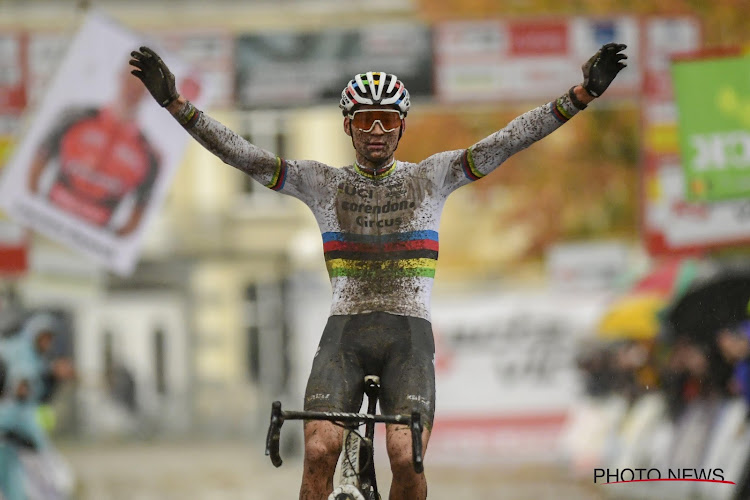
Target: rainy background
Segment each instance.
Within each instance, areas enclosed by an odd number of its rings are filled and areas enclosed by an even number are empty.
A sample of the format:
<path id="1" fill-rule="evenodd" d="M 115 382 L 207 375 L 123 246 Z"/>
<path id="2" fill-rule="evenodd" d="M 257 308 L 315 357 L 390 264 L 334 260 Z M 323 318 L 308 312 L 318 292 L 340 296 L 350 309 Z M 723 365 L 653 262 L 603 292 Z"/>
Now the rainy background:
<path id="1" fill-rule="evenodd" d="M 440 228 L 440 256 L 433 293 L 433 322 L 436 340 L 437 412 L 425 466 L 431 498 L 530 499 L 750 498 L 750 433 L 746 422 L 750 393 L 750 176 L 750 69 L 747 0 L 637 2 L 516 0 L 349 0 L 85 2 L 0 0 L 0 173 L 19 163 L 21 144 L 34 134 L 35 120 L 55 113 L 66 93 L 53 84 L 78 32 L 93 11 L 167 54 L 213 93 L 204 110 L 255 144 L 287 158 L 314 159 L 336 166 L 352 164 L 352 145 L 342 130 L 337 95 L 355 71 L 388 67 L 411 89 L 412 109 L 396 158 L 415 162 L 441 151 L 468 147 L 527 110 L 553 100 L 581 81 L 580 67 L 604 42 L 626 42 L 629 65 L 604 96 L 552 135 L 515 156 L 482 181 L 459 190 L 447 201 Z M 301 474 L 302 426 L 290 421 L 282 430 L 283 467 L 275 469 L 263 452 L 272 400 L 299 410 L 310 365 L 332 299 L 318 229 L 312 214 L 297 200 L 267 190 L 180 135 L 172 176 L 159 184 L 158 199 L 141 222 L 139 245 L 127 247 L 133 266 L 112 266 L 91 257 L 87 244 L 65 242 L 33 227 L 20 210 L 9 210 L 0 217 L 0 353 L 11 352 L 41 317 L 55 322 L 47 369 L 40 376 L 46 390 L 30 417 L 49 445 L 36 451 L 5 436 L 0 446 L 19 452 L 29 499 L 227 499 L 296 498 Z M 733 164 L 700 169 L 688 165 L 698 146 L 687 137 L 693 130 L 715 139 L 707 148 Z M 708 481 L 654 481 L 625 484 L 642 469 Z M 376 435 L 376 463 L 381 490 L 387 490 L 389 478 L 382 432 Z M 112 94 L 114 89 L 92 86 L 78 86 L 78 94 Z M 13 398 L 4 390 L 0 426 Z M 97 51 L 92 43 L 80 52 L 79 62 Z"/>

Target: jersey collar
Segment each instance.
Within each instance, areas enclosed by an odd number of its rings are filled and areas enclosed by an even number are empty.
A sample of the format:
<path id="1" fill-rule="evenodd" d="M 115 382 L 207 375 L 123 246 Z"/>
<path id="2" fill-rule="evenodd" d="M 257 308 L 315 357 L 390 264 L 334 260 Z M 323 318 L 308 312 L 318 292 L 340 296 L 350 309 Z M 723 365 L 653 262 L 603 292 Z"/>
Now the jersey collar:
<path id="1" fill-rule="evenodd" d="M 354 166 L 355 171 L 361 175 L 367 178 L 375 180 L 379 180 L 384 178 L 392 174 L 395 169 L 396 165 L 396 160 L 394 160 L 392 164 L 381 168 L 377 170 L 369 169 L 362 167 L 355 161 Z"/>

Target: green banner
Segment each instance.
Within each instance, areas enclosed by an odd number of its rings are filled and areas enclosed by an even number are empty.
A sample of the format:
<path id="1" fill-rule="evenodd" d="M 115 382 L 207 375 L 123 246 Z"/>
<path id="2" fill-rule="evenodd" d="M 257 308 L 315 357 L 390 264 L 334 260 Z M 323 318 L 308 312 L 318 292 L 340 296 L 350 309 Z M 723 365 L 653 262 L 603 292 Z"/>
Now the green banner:
<path id="1" fill-rule="evenodd" d="M 750 55 L 676 61 L 671 67 L 679 118 L 679 140 L 683 167 L 686 179 L 686 198 L 690 201 L 715 201 L 744 198 L 750 198 Z"/>

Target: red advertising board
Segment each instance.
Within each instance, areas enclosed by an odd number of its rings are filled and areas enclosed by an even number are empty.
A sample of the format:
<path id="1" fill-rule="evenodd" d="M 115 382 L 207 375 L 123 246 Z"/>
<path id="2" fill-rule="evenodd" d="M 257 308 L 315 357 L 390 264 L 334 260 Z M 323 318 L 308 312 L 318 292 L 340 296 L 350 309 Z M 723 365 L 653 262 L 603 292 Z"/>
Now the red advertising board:
<path id="1" fill-rule="evenodd" d="M 566 56 L 569 50 L 569 38 L 568 31 L 569 23 L 565 21 L 549 21 L 547 22 L 517 22 L 509 25 L 510 45 L 510 55 L 516 57 L 555 56 Z"/>
<path id="2" fill-rule="evenodd" d="M 28 268 L 28 232 L 19 226 L 7 220 L 0 220 L 0 276 L 16 275 L 24 273 Z"/>
<path id="3" fill-rule="evenodd" d="M 26 37 L 21 33 L 14 33 L 0 34 L 0 114 L 20 113 L 26 107 L 26 85 L 28 74 L 26 60 Z"/>

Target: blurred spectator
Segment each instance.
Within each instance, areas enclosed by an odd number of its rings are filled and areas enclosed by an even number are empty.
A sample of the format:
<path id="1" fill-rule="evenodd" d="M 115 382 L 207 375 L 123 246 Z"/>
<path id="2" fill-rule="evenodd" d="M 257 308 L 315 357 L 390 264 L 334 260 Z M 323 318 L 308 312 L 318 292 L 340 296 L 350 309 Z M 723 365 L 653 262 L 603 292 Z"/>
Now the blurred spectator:
<path id="1" fill-rule="evenodd" d="M 688 403 L 698 397 L 704 390 L 703 380 L 709 369 L 708 357 L 705 349 L 701 346 L 684 337 L 679 337 L 675 341 L 662 369 L 661 379 L 669 413 L 672 418 L 676 419 L 682 414 Z"/>
<path id="2" fill-rule="evenodd" d="M 45 433 L 36 420 L 36 406 L 33 396 L 33 383 L 34 373 L 26 367 L 12 366 L 8 371 L 7 380 L 6 395 L 0 402 L 0 475 L 0 489 L 5 500 L 23 500 L 27 498 L 25 491 L 25 477 L 22 463 L 20 457 L 20 449 L 42 450 L 47 444 L 47 439 Z"/>
<path id="3" fill-rule="evenodd" d="M 589 347 L 586 352 L 580 354 L 577 362 L 584 375 L 584 384 L 588 395 L 594 397 L 604 397 L 614 394 L 626 397 L 627 401 L 632 402 L 646 391 L 656 387 L 657 381 L 657 370 L 652 352 L 654 347 L 651 342 L 628 340 L 604 343 L 593 348 Z"/>
<path id="4" fill-rule="evenodd" d="M 31 373 L 34 385 L 35 395 L 37 399 L 41 393 L 41 376 L 48 368 L 47 356 L 51 349 L 54 335 L 59 331 L 60 325 L 57 319 L 52 315 L 44 313 L 31 316 L 24 324 L 19 333 L 0 340 L 0 356 L 11 372 L 14 366 L 24 366 L 27 373 Z"/>
<path id="5" fill-rule="evenodd" d="M 36 402 L 47 402 L 52 398 L 60 382 L 74 378 L 74 369 L 71 361 L 66 358 L 50 359 L 55 335 L 62 334 L 62 325 L 60 320 L 54 315 L 47 313 L 36 313 L 27 319 L 20 330 L 15 334 L 0 340 L 0 359 L 10 370 L 13 365 L 23 366 L 34 375 L 30 379 L 33 384 L 34 397 Z"/>
<path id="6" fill-rule="evenodd" d="M 618 371 L 621 382 L 620 390 L 631 403 L 640 396 L 657 385 L 656 369 L 653 363 L 653 342 L 632 340 L 620 343 L 615 353 L 614 362 L 614 368 Z"/>
<path id="7" fill-rule="evenodd" d="M 31 462 L 38 461 L 48 465 L 55 463 L 62 465 L 59 459 L 48 460 L 55 456 L 49 445 L 45 430 L 40 423 L 39 414 L 40 404 L 50 401 L 62 381 L 74 378 L 75 374 L 72 362 L 64 358 L 50 360 L 54 339 L 63 330 L 59 318 L 47 313 L 38 313 L 30 316 L 17 333 L 0 340 L 0 359 L 5 367 L 5 384 L 4 396 L 0 405 L 0 433 L 3 437 L 0 452 L 0 487 L 7 500 L 21 500 L 27 497 L 25 491 L 30 485 L 21 456 L 24 451 L 34 450 Z M 55 491 L 55 485 L 47 484 L 44 491 Z M 42 480 L 49 481 L 49 478 L 37 478 L 37 482 Z"/>
<path id="8" fill-rule="evenodd" d="M 733 374 L 729 389 L 731 394 L 742 396 L 746 402 L 750 405 L 750 320 L 746 320 L 733 328 L 722 329 L 717 336 L 717 343 L 719 350 L 725 361 L 733 366 Z"/>

